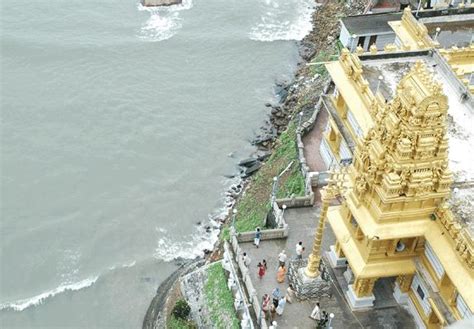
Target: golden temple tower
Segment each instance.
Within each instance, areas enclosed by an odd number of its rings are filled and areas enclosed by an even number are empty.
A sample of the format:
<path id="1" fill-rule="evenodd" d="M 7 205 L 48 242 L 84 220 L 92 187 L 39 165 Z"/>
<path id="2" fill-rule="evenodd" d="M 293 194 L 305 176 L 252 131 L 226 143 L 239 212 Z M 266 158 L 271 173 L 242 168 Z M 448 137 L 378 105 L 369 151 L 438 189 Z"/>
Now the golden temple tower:
<path id="1" fill-rule="evenodd" d="M 448 167 L 447 117 L 448 100 L 440 84 L 434 81 L 423 62 L 417 62 L 398 84 L 394 98 L 388 103 L 375 102 L 366 110 L 372 124 L 365 134 L 357 138 L 353 159 L 346 176 L 347 191 L 343 192 L 342 205 L 329 207 L 327 217 L 337 241 L 329 254 L 333 267 L 341 267 L 348 263 L 349 284 L 346 296 L 353 309 L 365 309 L 373 306 L 375 298 L 373 291 L 376 280 L 387 278 L 395 279 L 393 295 L 399 303 L 410 303 L 417 311 L 427 328 L 438 327 L 464 316 L 462 309 L 469 313 L 474 301 L 473 287 L 474 267 L 472 238 L 458 227 L 455 235 L 448 233 L 453 221 L 444 204 L 450 193 L 452 174 Z M 428 291 L 433 288 L 438 291 L 435 299 Z"/>

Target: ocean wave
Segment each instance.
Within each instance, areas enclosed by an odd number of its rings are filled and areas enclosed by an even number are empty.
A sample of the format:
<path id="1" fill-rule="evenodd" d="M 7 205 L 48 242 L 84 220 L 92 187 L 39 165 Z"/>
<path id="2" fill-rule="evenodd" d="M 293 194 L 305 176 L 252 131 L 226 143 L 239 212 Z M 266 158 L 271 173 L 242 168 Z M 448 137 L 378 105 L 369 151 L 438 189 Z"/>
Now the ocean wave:
<path id="1" fill-rule="evenodd" d="M 168 262 L 181 258 L 184 259 L 192 259 L 204 256 L 204 250 L 212 250 L 218 239 L 221 224 L 220 221 L 224 219 L 228 212 L 228 207 L 221 207 L 218 212 L 208 216 L 210 217 L 207 224 L 197 226 L 196 231 L 188 236 L 184 237 L 162 236 L 158 240 L 158 245 L 155 251 L 154 256 L 156 259 Z M 161 230 L 157 229 L 157 233 Z"/>
<path id="2" fill-rule="evenodd" d="M 32 297 L 20 300 L 14 302 L 10 302 L 4 303 L 0 305 L 0 310 L 11 309 L 17 311 L 22 311 L 32 306 L 36 306 L 42 304 L 46 299 L 51 298 L 61 293 L 68 291 L 75 291 L 90 287 L 97 281 L 98 277 L 93 277 L 74 283 L 60 285 L 58 288 L 53 289 Z"/>
<path id="3" fill-rule="evenodd" d="M 112 271 L 117 269 L 126 268 L 130 268 L 135 266 L 136 265 L 136 261 L 134 259 L 134 261 L 120 265 L 115 265 L 111 267 L 109 267 L 109 270 Z"/>
<path id="4" fill-rule="evenodd" d="M 204 256 L 204 250 L 212 250 L 219 237 L 221 225 L 223 221 L 228 215 L 235 202 L 235 198 L 229 194 L 230 187 L 242 184 L 242 181 L 240 177 L 230 179 L 226 179 L 223 183 L 225 187 L 224 191 L 221 195 L 221 202 L 222 206 L 216 209 L 215 211 L 208 215 L 208 219 L 206 223 L 200 223 L 194 232 L 188 236 L 182 237 L 174 237 L 166 234 L 167 230 L 156 228 L 157 234 L 159 235 L 158 242 L 158 246 L 155 251 L 154 256 L 156 259 L 168 262 L 178 259 L 192 259 Z"/>
<path id="5" fill-rule="evenodd" d="M 259 22 L 253 26 L 249 35 L 252 40 L 268 42 L 279 40 L 294 40 L 298 41 L 303 39 L 313 28 L 312 21 L 312 15 L 315 9 L 315 5 L 314 0 L 260 0 L 260 5 L 265 12 L 261 17 Z"/>
<path id="6" fill-rule="evenodd" d="M 158 246 L 154 254 L 155 258 L 162 261 L 169 262 L 179 258 L 186 259 L 192 259 L 204 256 L 204 250 L 212 250 L 218 239 L 219 234 L 219 230 L 213 229 L 211 233 L 206 237 L 190 236 L 191 240 L 185 241 L 177 241 L 177 239 L 170 237 L 163 237 L 158 240 Z"/>
<path id="7" fill-rule="evenodd" d="M 193 4 L 192 0 L 183 0 L 182 4 L 169 6 L 157 7 L 146 7 L 139 3 L 137 7 L 139 11 L 146 11 L 151 15 L 142 26 L 138 35 L 139 38 L 148 41 L 154 42 L 166 40 L 175 35 L 182 26 L 181 18 L 179 14 L 180 11 L 192 8 Z"/>

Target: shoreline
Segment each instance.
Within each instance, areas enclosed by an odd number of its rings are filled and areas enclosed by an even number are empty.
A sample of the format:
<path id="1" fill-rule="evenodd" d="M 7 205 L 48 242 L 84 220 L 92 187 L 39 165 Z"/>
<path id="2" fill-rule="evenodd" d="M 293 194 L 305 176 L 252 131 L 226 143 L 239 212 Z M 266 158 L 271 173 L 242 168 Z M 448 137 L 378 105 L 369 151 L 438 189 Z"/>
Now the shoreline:
<path id="1" fill-rule="evenodd" d="M 277 144 L 277 140 L 281 133 L 286 130 L 289 125 L 299 113 L 303 113 L 303 119 L 310 117 L 319 97 L 320 92 L 325 84 L 325 77 L 314 73 L 307 64 L 326 51 L 335 47 L 339 30 L 339 24 L 335 14 L 341 15 L 337 9 L 345 4 L 323 2 L 316 6 L 312 19 L 313 30 L 302 40 L 296 41 L 300 57 L 292 80 L 288 82 L 274 81 L 275 94 L 280 96 L 276 104 L 266 103 L 265 106 L 271 109 L 267 119 L 262 123 L 256 135 L 251 139 L 251 143 L 258 148 L 249 157 L 257 157 L 259 152 L 273 152 Z M 159 328 L 158 322 L 166 327 L 166 317 L 169 312 L 169 305 L 174 303 L 180 293 L 178 284 L 180 276 L 194 264 L 205 264 L 213 262 L 222 258 L 223 248 L 223 240 L 219 238 L 214 245 L 213 250 L 204 250 L 204 256 L 190 261 L 179 268 L 161 283 L 145 315 L 142 328 L 146 329 Z M 230 223 L 232 216 L 232 211 L 238 204 L 243 193 L 252 186 L 252 176 L 258 169 L 247 177 L 242 177 L 239 183 L 240 188 L 237 193 L 233 189 L 233 185 L 225 192 L 226 196 L 230 195 L 232 199 L 232 205 L 228 207 L 228 212 L 218 229 L 221 235 L 223 231 Z M 367 0 L 354 0 L 351 8 L 346 10 L 345 15 L 363 12 L 365 8 Z M 326 11 L 332 12 L 333 16 L 328 17 Z M 318 31 L 325 31 L 325 33 L 318 33 Z"/>

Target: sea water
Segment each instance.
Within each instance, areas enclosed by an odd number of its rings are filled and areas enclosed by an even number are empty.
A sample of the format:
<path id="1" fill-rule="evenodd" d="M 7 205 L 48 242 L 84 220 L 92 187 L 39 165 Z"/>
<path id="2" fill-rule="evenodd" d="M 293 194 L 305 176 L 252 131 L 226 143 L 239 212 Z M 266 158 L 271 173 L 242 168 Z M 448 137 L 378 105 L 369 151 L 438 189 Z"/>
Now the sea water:
<path id="1" fill-rule="evenodd" d="M 1 148 L 0 323 L 2 328 L 23 327 L 138 328 L 159 284 L 177 268 L 176 260 L 198 257 L 217 240 L 216 222 L 228 211 L 223 196 L 227 187 L 239 180 L 224 178 L 238 172 L 237 162 L 254 151 L 249 141 L 269 114 L 264 103 L 277 101 L 273 83 L 291 79 L 298 60 L 297 42 L 311 30 L 312 0 L 184 0 L 182 5 L 163 8 L 145 8 L 136 0 L 69 1 L 51 0 L 5 0 L 1 9 Z"/>

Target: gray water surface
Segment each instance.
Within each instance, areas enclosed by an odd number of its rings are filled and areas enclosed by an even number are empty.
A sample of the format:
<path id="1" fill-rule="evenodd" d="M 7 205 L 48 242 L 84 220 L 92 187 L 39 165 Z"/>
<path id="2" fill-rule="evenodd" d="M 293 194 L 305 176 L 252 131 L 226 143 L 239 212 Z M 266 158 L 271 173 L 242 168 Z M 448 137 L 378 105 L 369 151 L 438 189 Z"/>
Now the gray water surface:
<path id="1" fill-rule="evenodd" d="M 185 1 L 185 6 L 145 11 L 135 0 L 69 1 L 52 0 L 42 1 L 9 0 L 2 4 L 1 18 L 1 218 L 0 327 L 97 327 L 138 328 L 156 288 L 176 267 L 173 258 L 191 258 L 200 254 L 203 248 L 211 244 L 217 233 L 206 234 L 209 215 L 221 211 L 225 187 L 232 183 L 223 176 L 235 172 L 237 162 L 253 150 L 248 141 L 266 118 L 268 111 L 262 104 L 275 101 L 274 82 L 291 79 L 298 59 L 296 41 L 307 32 L 308 1 L 285 0 L 237 1 L 199 0 Z"/>

